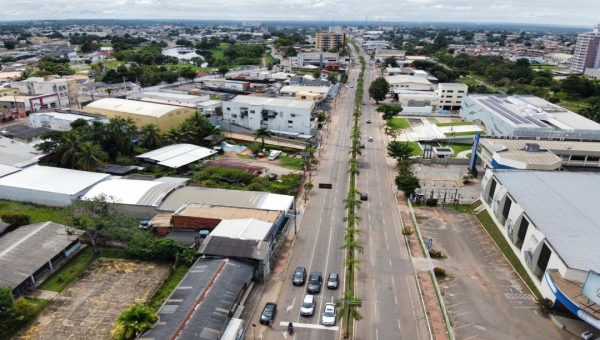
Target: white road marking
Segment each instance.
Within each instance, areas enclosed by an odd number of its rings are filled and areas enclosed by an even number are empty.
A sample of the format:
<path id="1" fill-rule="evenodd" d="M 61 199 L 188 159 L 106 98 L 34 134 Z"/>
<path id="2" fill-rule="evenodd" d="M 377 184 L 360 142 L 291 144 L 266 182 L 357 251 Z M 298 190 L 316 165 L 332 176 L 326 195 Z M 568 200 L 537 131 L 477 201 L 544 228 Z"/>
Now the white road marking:
<path id="1" fill-rule="evenodd" d="M 398 304 L 396 295 L 394 295 L 395 301 L 396 306 Z"/>
<path id="2" fill-rule="evenodd" d="M 375 329 L 376 333 L 376 339 L 378 340 L 378 329 L 377 328 Z"/>
<path id="3" fill-rule="evenodd" d="M 292 308 L 293 310 L 293 307 L 295 303 L 295 296 L 292 303 L 292 304 L 287 307 L 286 310 L 288 313 L 289 313 Z"/>
<path id="4" fill-rule="evenodd" d="M 392 262 L 390 258 L 389 261 L 390 266 L 392 266 Z"/>
<path id="5" fill-rule="evenodd" d="M 391 278 L 393 287 L 395 287 L 395 282 L 393 276 Z"/>
<path id="6" fill-rule="evenodd" d="M 465 301 L 461 302 L 445 307 L 448 309 L 461 304 L 465 303 Z"/>
<path id="7" fill-rule="evenodd" d="M 387 232 L 384 231 L 384 235 L 387 243 L 388 240 L 387 233 Z"/>
<path id="8" fill-rule="evenodd" d="M 463 326 L 454 327 L 455 330 L 458 329 L 469 326 L 472 324 L 470 323 L 471 324 L 461 325 Z"/>
<path id="9" fill-rule="evenodd" d="M 375 290 L 376 289 L 375 284 L 375 280 L 373 277 L 372 281 L 373 289 Z"/>
<path id="10" fill-rule="evenodd" d="M 389 244 L 386 244 L 387 249 L 389 252 Z"/>
<path id="11" fill-rule="evenodd" d="M 338 331 L 340 327 L 336 326 L 327 326 L 310 324 L 295 322 L 293 324 L 295 329 L 296 328 L 305 328 L 316 329 L 331 330 Z M 289 321 L 281 321 L 279 325 L 284 327 L 288 327 Z"/>
<path id="12" fill-rule="evenodd" d="M 400 319 L 398 319 L 398 326 L 401 331 L 401 326 Z"/>
<path id="13" fill-rule="evenodd" d="M 471 312 L 467 312 L 459 314 L 455 316 L 454 317 L 456 318 L 463 315 L 469 314 Z M 538 307 L 533 307 L 536 308 L 540 308 Z"/>

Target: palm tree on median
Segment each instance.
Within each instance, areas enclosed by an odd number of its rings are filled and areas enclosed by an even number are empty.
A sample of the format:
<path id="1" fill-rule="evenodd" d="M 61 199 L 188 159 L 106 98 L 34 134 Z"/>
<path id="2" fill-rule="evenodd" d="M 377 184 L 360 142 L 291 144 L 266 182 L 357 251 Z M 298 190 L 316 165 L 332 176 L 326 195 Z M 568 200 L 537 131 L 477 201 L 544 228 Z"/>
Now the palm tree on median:
<path id="1" fill-rule="evenodd" d="M 265 137 L 269 137 L 271 136 L 271 132 L 265 127 L 264 126 L 254 131 L 255 139 L 255 141 L 260 138 L 261 140 L 261 149 L 264 148 L 265 142 Z"/>

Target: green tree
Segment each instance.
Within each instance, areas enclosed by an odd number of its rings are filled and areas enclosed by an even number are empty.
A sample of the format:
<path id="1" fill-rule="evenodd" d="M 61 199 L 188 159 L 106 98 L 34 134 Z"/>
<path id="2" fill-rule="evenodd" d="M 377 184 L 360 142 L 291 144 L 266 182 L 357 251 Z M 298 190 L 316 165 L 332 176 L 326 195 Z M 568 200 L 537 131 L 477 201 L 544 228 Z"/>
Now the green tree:
<path id="1" fill-rule="evenodd" d="M 218 73 L 224 76 L 230 71 L 229 67 L 224 65 L 218 68 Z"/>
<path id="2" fill-rule="evenodd" d="M 399 162 L 406 160 L 411 154 L 415 150 L 407 142 L 391 141 L 387 146 L 387 155 L 395 159 Z"/>
<path id="3" fill-rule="evenodd" d="M 321 69 L 316 69 L 312 72 L 312 77 L 313 75 L 314 79 L 319 80 L 321 79 Z"/>
<path id="4" fill-rule="evenodd" d="M 1 314 L 4 310 L 9 309 L 13 306 L 14 301 L 14 297 L 12 291 L 13 290 L 7 287 L 1 286 L 0 287 L 0 312 Z"/>
<path id="5" fill-rule="evenodd" d="M 340 76 L 340 83 L 345 84 L 348 80 L 348 74 L 346 73 L 342 73 Z"/>
<path id="6" fill-rule="evenodd" d="M 72 233 L 72 228 L 83 231 L 85 236 L 89 239 L 95 253 L 98 254 L 97 240 L 101 237 L 105 237 L 121 241 L 130 241 L 137 234 L 141 232 L 138 226 L 138 221 L 121 213 L 115 204 L 111 203 L 115 201 L 115 197 L 109 197 L 105 195 L 101 195 L 89 200 L 77 200 L 72 204 L 64 208 L 65 216 L 67 216 L 67 232 Z"/>
<path id="7" fill-rule="evenodd" d="M 382 113 L 382 119 L 387 120 L 392 118 L 400 113 L 403 109 L 401 106 L 393 104 L 381 104 L 376 110 L 377 112 Z"/>
<path id="8" fill-rule="evenodd" d="M 407 198 L 410 194 L 414 194 L 415 190 L 421 187 L 419 181 L 417 177 L 411 174 L 399 174 L 395 179 L 395 183 L 398 189 L 404 192 L 404 193 Z"/>
<path id="9" fill-rule="evenodd" d="M 113 326 L 113 330 L 111 334 L 116 340 L 128 340 L 135 339 L 137 335 L 147 329 L 153 328 L 154 324 L 158 319 L 158 317 L 152 309 L 137 302 L 136 304 L 132 305 L 120 314 L 116 322 Z"/>
<path id="10" fill-rule="evenodd" d="M 259 129 L 255 130 L 254 134 L 255 136 L 255 141 L 260 138 L 261 140 L 261 148 L 265 149 L 264 148 L 265 142 L 265 137 L 269 137 L 271 136 L 271 132 L 265 127 L 260 127 Z"/>
<path id="11" fill-rule="evenodd" d="M 293 46 L 289 46 L 284 52 L 284 57 L 293 57 L 297 56 L 297 52 L 295 48 Z"/>
<path id="12" fill-rule="evenodd" d="M 571 97 L 578 94 L 585 92 L 586 88 L 585 84 L 582 77 L 575 75 L 571 75 L 561 81 L 561 88 L 567 95 Z"/>
<path id="13" fill-rule="evenodd" d="M 397 67 L 399 66 L 397 61 L 396 57 L 392 56 L 388 57 L 386 57 L 383 62 L 383 65 L 393 67 Z"/>
<path id="14" fill-rule="evenodd" d="M 386 96 L 389 92 L 390 88 L 389 84 L 384 77 L 379 77 L 372 82 L 369 88 L 369 96 L 375 100 L 376 100 L 377 105 L 379 101 L 383 101 L 386 97 Z"/>
<path id="15" fill-rule="evenodd" d="M 185 79 L 192 80 L 196 78 L 197 76 L 197 72 L 190 67 L 185 67 L 181 69 L 179 73 L 180 77 L 184 78 Z"/>
<path id="16" fill-rule="evenodd" d="M 8 50 L 12 50 L 17 46 L 17 42 L 12 40 L 5 40 L 4 43 L 4 47 Z"/>
<path id="17" fill-rule="evenodd" d="M 332 73 L 328 75 L 327 80 L 331 82 L 333 85 L 337 84 L 338 80 L 338 78 L 339 74 L 336 72 L 332 72 Z"/>
<path id="18" fill-rule="evenodd" d="M 105 160 L 109 157 L 107 155 L 98 144 L 90 141 L 85 141 L 87 142 L 82 143 L 79 150 L 75 155 L 76 163 L 79 169 L 87 171 L 95 171 L 96 164 L 101 166 L 104 167 L 106 166 Z"/>
<path id="19" fill-rule="evenodd" d="M 140 145 L 146 148 L 154 149 L 160 145 L 161 138 L 160 134 L 160 130 L 157 125 L 151 123 L 146 125 L 142 126 L 141 131 L 142 136 L 141 137 Z"/>
<path id="20" fill-rule="evenodd" d="M 77 159 L 75 156 L 80 149 L 81 141 L 80 137 L 75 130 L 71 130 L 64 135 L 63 140 L 58 149 L 61 154 L 62 152 L 61 164 L 68 167 L 72 168 L 76 167 Z"/>

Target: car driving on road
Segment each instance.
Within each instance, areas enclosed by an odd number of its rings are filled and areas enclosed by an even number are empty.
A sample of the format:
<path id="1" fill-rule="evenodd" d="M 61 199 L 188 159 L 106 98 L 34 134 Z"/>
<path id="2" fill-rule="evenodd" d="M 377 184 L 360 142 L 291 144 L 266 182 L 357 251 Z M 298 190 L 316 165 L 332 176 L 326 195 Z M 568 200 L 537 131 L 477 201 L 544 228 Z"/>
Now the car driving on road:
<path id="1" fill-rule="evenodd" d="M 360 199 L 363 201 L 367 201 L 368 199 L 368 194 L 366 193 L 361 193 L 360 195 Z"/>
<path id="2" fill-rule="evenodd" d="M 306 277 L 306 269 L 303 267 L 297 267 L 294 273 L 293 278 L 293 282 L 292 280 L 293 285 L 304 285 Z"/>
<path id="3" fill-rule="evenodd" d="M 307 296 L 306 294 L 301 305 L 300 312 L 301 316 L 310 316 L 314 315 L 315 307 L 316 303 L 315 296 L 313 295 L 308 294 Z"/>
<path id="4" fill-rule="evenodd" d="M 325 326 L 335 326 L 336 320 L 336 314 L 335 305 L 332 303 L 326 303 L 325 306 L 322 318 L 322 324 Z"/>
<path id="5" fill-rule="evenodd" d="M 330 273 L 327 282 L 327 288 L 332 289 L 337 289 L 339 284 L 339 275 L 336 273 Z"/>
<path id="6" fill-rule="evenodd" d="M 312 272 L 309 277 L 309 278 L 307 286 L 307 292 L 311 294 L 316 294 L 320 292 L 322 280 L 322 273 L 318 272 Z"/>

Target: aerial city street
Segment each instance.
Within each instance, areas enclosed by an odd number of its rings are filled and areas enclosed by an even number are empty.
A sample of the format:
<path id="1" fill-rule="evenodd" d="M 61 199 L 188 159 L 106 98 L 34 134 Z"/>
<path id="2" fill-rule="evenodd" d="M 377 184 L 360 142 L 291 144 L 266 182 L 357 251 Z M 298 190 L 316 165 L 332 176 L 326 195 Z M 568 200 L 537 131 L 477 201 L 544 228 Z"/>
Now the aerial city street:
<path id="1" fill-rule="evenodd" d="M 565 4 L 531 1 L 523 4 L 410 1 L 400 6 L 382 1 L 333 3 L 324 1 L 282 3 L 268 0 L 240 3 L 229 0 L 201 2 L 113 1 L 102 3 L 83 0 L 76 4 L 57 2 L 19 2 L 6 7 L 0 22 L 0 340 L 111 339 L 250 340 L 307 339 L 424 340 L 515 339 L 600 340 L 600 263 L 596 255 L 600 239 L 600 223 L 595 212 L 600 198 L 600 27 L 588 3 L 578 0 Z"/>

